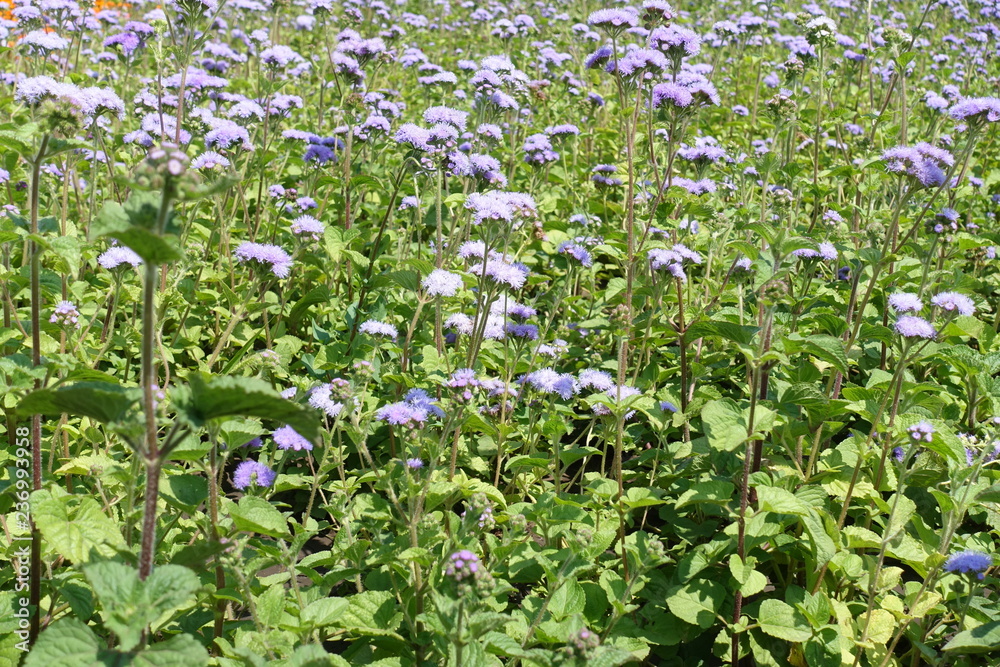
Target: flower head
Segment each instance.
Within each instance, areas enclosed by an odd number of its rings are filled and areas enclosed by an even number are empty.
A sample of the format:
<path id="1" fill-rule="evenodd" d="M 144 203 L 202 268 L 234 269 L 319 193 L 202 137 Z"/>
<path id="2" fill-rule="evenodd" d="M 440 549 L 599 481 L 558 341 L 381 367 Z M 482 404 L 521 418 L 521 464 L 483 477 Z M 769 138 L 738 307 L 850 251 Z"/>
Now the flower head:
<path id="1" fill-rule="evenodd" d="M 937 334 L 933 326 L 926 320 L 920 317 L 907 315 L 899 318 L 895 324 L 895 329 L 897 333 L 907 338 L 916 338 L 933 339 Z"/>
<path id="2" fill-rule="evenodd" d="M 972 316 L 975 312 L 975 307 L 974 303 L 968 296 L 955 292 L 943 292 L 932 297 L 931 302 L 933 305 L 941 308 L 946 311 L 957 311 L 960 315 L 967 316 Z"/>
<path id="3" fill-rule="evenodd" d="M 238 489 L 242 490 L 253 485 L 261 487 L 271 487 L 276 479 L 277 473 L 264 464 L 251 460 L 246 460 L 239 464 L 233 474 L 233 486 Z"/>
<path id="4" fill-rule="evenodd" d="M 991 567 L 993 561 L 992 557 L 988 554 L 972 550 L 965 551 L 953 554 L 949 557 L 944 566 L 945 571 L 970 574 L 976 573 L 979 580 L 984 579 L 985 571 Z"/>
<path id="5" fill-rule="evenodd" d="M 285 450 L 292 449 L 296 451 L 305 450 L 309 451 L 313 449 L 313 444 L 301 435 L 290 426 L 286 425 L 272 432 L 272 436 L 279 449 Z"/>

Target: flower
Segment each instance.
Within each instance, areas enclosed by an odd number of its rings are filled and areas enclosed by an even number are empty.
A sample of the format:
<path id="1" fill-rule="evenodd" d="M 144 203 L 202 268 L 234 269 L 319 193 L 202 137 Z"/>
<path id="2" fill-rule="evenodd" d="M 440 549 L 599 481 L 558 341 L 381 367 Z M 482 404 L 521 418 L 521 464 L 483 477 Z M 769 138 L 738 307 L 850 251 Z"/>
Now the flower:
<path id="1" fill-rule="evenodd" d="M 922 309 L 923 304 L 918 295 L 910 293 L 898 292 L 890 296 L 888 300 L 889 305 L 898 313 L 916 312 Z"/>
<path id="2" fill-rule="evenodd" d="M 281 248 L 277 245 L 248 242 L 242 242 L 234 252 L 237 261 L 242 262 L 254 261 L 260 264 L 269 264 L 272 273 L 279 278 L 287 278 L 293 262 L 291 257 Z"/>
<path id="3" fill-rule="evenodd" d="M 250 460 L 246 460 L 239 464 L 233 474 L 233 486 L 238 489 L 242 490 L 252 485 L 263 487 L 271 487 L 276 479 L 277 474 L 267 466 L 256 461 Z"/>
<path id="4" fill-rule="evenodd" d="M 143 263 L 143 261 L 140 256 L 129 248 L 122 246 L 113 246 L 107 250 L 98 257 L 98 262 L 103 268 L 111 270 L 125 264 L 135 267 Z"/>
<path id="5" fill-rule="evenodd" d="M 920 441 L 932 442 L 935 430 L 932 424 L 925 421 L 921 421 L 907 428 L 907 430 L 913 440 Z"/>
<path id="6" fill-rule="evenodd" d="M 911 338 L 917 337 L 927 339 L 933 339 L 937 334 L 933 326 L 923 318 L 915 316 L 901 316 L 895 324 L 895 331 L 904 337 Z"/>
<path id="7" fill-rule="evenodd" d="M 984 579 L 984 573 L 992 564 L 993 558 L 988 554 L 972 550 L 965 551 L 953 554 L 949 557 L 944 566 L 945 571 L 970 574 L 976 573 L 979 580 Z"/>
<path id="8" fill-rule="evenodd" d="M 972 316 L 975 311 L 975 306 L 973 301 L 968 297 L 962 294 L 955 292 L 943 292 L 932 297 L 931 302 L 933 305 L 941 308 L 946 311 L 957 311 L 960 315 L 967 316 Z"/>
<path id="9" fill-rule="evenodd" d="M 306 215 L 302 215 L 294 220 L 291 226 L 291 230 L 294 234 L 302 236 L 309 236 L 314 240 L 318 240 L 320 236 L 324 233 L 325 227 L 323 223 L 312 216 Z"/>
<path id="10" fill-rule="evenodd" d="M 437 296 L 450 297 L 454 296 L 463 285 L 463 281 L 461 276 L 442 269 L 435 269 L 422 280 L 422 285 L 426 293 L 431 296 Z"/>
<path id="11" fill-rule="evenodd" d="M 272 436 L 279 449 L 285 450 L 292 449 L 296 451 L 305 450 L 309 451 L 313 449 L 313 444 L 301 435 L 290 426 L 286 425 L 272 432 Z"/>
<path id="12" fill-rule="evenodd" d="M 72 325 L 79 329 L 79 313 L 76 306 L 72 302 L 63 300 L 59 302 L 56 306 L 50 318 L 49 322 L 68 327 Z"/>
<path id="13" fill-rule="evenodd" d="M 412 470 L 416 470 L 422 468 L 424 465 L 423 461 L 419 458 L 410 458 L 405 461 L 407 467 Z"/>
<path id="14" fill-rule="evenodd" d="M 359 330 L 363 333 L 374 336 L 382 336 L 395 339 L 398 334 L 396 328 L 390 324 L 375 320 L 368 320 L 361 324 Z"/>
<path id="15" fill-rule="evenodd" d="M 469 579 L 475 579 L 480 570 L 481 564 L 478 556 L 468 550 L 462 550 L 451 554 L 448 560 L 448 564 L 445 569 L 445 575 L 457 582 L 462 582 Z"/>

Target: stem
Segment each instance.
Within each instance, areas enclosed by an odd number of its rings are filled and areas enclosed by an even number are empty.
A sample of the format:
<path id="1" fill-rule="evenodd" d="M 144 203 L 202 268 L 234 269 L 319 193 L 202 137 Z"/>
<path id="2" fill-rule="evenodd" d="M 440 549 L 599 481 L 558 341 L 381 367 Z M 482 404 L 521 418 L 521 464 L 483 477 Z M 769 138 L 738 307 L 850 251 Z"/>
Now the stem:
<path id="1" fill-rule="evenodd" d="M 41 304 L 40 281 L 40 248 L 33 238 L 30 247 L 30 287 L 31 309 L 32 367 L 41 367 L 40 340 L 40 312 Z M 32 542 L 29 580 L 29 605 L 33 610 L 29 630 L 29 643 L 34 644 L 40 629 L 41 550 L 41 534 L 32 520 Z M 32 174 L 30 198 L 30 228 L 32 236 L 38 234 L 40 178 L 40 169 L 49 143 L 49 135 L 45 134 L 42 139 L 39 151 L 32 165 Z M 41 414 L 34 414 L 31 421 L 32 490 L 37 491 L 42 488 L 41 435 Z M 33 389 L 37 390 L 41 388 L 41 379 L 36 377 Z"/>

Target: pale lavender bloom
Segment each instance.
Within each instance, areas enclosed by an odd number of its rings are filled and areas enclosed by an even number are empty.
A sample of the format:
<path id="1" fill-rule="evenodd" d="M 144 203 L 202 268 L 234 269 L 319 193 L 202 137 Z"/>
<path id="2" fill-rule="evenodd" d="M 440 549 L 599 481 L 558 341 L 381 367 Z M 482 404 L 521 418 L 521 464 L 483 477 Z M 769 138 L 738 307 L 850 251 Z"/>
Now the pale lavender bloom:
<path id="1" fill-rule="evenodd" d="M 242 490 L 254 485 L 261 487 L 271 487 L 276 479 L 277 474 L 267 466 L 258 462 L 250 460 L 246 460 L 239 464 L 233 474 L 233 486 L 238 489 Z"/>
<path id="2" fill-rule="evenodd" d="M 308 451 L 313 449 L 313 444 L 301 435 L 290 426 L 286 425 L 272 432 L 272 437 L 279 449 L 285 450 L 292 449 L 296 451 L 306 450 Z"/>
<path id="3" fill-rule="evenodd" d="M 308 400 L 309 405 L 325 412 L 330 418 L 336 418 L 341 412 L 344 406 L 342 402 L 333 401 L 332 392 L 333 387 L 329 384 L 325 384 L 313 389 Z"/>
<path id="4" fill-rule="evenodd" d="M 291 230 L 294 234 L 301 236 L 310 236 L 314 240 L 318 240 L 323 234 L 325 230 L 325 226 L 322 222 L 311 216 L 307 215 L 303 215 L 292 221 Z"/>
<path id="5" fill-rule="evenodd" d="M 464 314 L 459 313 L 451 316 L 444 323 L 445 328 L 455 330 L 460 334 L 471 335 L 474 327 L 474 322 L 472 318 Z"/>
<path id="6" fill-rule="evenodd" d="M 949 112 L 953 119 L 970 122 L 976 121 L 987 122 L 995 122 L 1000 121 L 1000 99 L 993 97 L 966 98 L 954 105 Z"/>
<path id="7" fill-rule="evenodd" d="M 65 50 L 69 45 L 69 41 L 53 32 L 47 32 L 44 30 L 33 30 L 22 37 L 19 42 L 19 45 L 28 47 L 31 51 L 44 54 L 54 51 Z"/>
<path id="8" fill-rule="evenodd" d="M 661 83 L 654 86 L 652 90 L 652 108 L 659 108 L 667 103 L 673 107 L 682 109 L 689 107 L 692 103 L 694 98 L 690 90 L 684 86 L 672 83 Z"/>
<path id="9" fill-rule="evenodd" d="M 54 309 L 49 321 L 52 323 L 68 327 L 72 325 L 76 328 L 79 328 L 79 313 L 76 306 L 70 301 L 64 301 L 59 302 Z"/>
<path id="10" fill-rule="evenodd" d="M 374 336 L 381 336 L 395 339 L 398 333 L 395 327 L 387 323 L 376 320 L 368 320 L 360 325 L 359 332 Z"/>
<path id="11" fill-rule="evenodd" d="M 423 461 L 419 458 L 411 458 L 406 460 L 406 466 L 412 470 L 416 470 L 421 469 L 424 465 Z"/>
<path id="12" fill-rule="evenodd" d="M 273 67 L 279 68 L 283 68 L 291 64 L 295 64 L 304 63 L 304 58 L 289 47 L 284 45 L 276 45 L 266 49 L 260 53 L 260 58 L 262 62 Z"/>
<path id="13" fill-rule="evenodd" d="M 442 269 L 436 269 L 423 279 L 422 285 L 428 295 L 435 296 L 451 297 L 455 295 L 462 286 L 463 282 L 461 276 Z"/>
<path id="14" fill-rule="evenodd" d="M 579 391 L 579 386 L 574 377 L 567 373 L 560 374 L 552 369 L 548 368 L 534 371 L 525 377 L 525 381 L 535 389 L 544 393 L 556 393 L 566 400 L 570 399 L 573 395 Z"/>
<path id="15" fill-rule="evenodd" d="M 642 394 L 642 390 L 626 385 L 614 385 L 605 392 L 613 401 L 617 403 L 631 397 Z M 612 415 L 611 410 L 606 406 L 602 404 L 595 404 L 592 408 L 593 413 L 600 416 Z M 635 410 L 630 410 L 623 416 L 626 420 L 631 419 L 635 414 Z"/>
<path id="16" fill-rule="evenodd" d="M 952 554 L 944 565 L 944 569 L 949 572 L 976 574 L 978 579 L 982 580 L 985 576 L 985 571 L 991 567 L 994 559 L 988 554 L 971 550 L 967 550 L 959 553 Z"/>
<path id="17" fill-rule="evenodd" d="M 614 381 L 608 372 L 591 369 L 584 369 L 578 374 L 579 383 L 582 388 L 592 388 L 598 391 L 606 391 L 615 386 Z"/>
<path id="18" fill-rule="evenodd" d="M 223 156 L 213 151 L 206 151 L 193 159 L 191 163 L 191 168 L 196 169 L 214 169 L 218 167 L 227 167 L 231 164 L 229 160 Z"/>
<path id="19" fill-rule="evenodd" d="M 907 430 L 913 440 L 920 441 L 932 442 L 935 430 L 932 424 L 925 421 L 921 421 L 907 428 Z"/>
<path id="20" fill-rule="evenodd" d="M 143 263 L 142 259 L 139 255 L 129 248 L 124 246 L 112 246 L 98 257 L 98 262 L 103 268 L 111 270 L 125 264 L 135 267 Z"/>
<path id="21" fill-rule="evenodd" d="M 429 152 L 434 150 L 434 147 L 429 144 L 432 139 L 431 131 L 411 123 L 407 123 L 399 127 L 394 138 L 398 143 L 408 145 L 414 149 Z"/>
<path id="22" fill-rule="evenodd" d="M 451 125 L 460 130 L 465 131 L 469 113 L 444 106 L 429 107 L 424 113 L 423 116 L 424 121 L 433 125 L 442 123 Z"/>
<path id="23" fill-rule="evenodd" d="M 525 284 L 527 277 L 527 270 L 518 265 L 512 264 L 498 257 L 491 257 L 484 263 L 475 264 L 469 268 L 469 273 L 474 276 L 479 277 L 484 274 L 496 282 L 510 287 L 514 289 L 520 289 Z"/>
<path id="24" fill-rule="evenodd" d="M 276 245 L 245 242 L 240 244 L 234 252 L 237 261 L 242 262 L 254 261 L 260 264 L 269 264 L 272 272 L 277 278 L 287 278 L 293 263 L 292 259 L 283 249 Z"/>
<path id="25" fill-rule="evenodd" d="M 931 324 L 921 317 L 907 315 L 899 318 L 895 324 L 895 331 L 906 338 L 917 338 L 932 339 L 936 337 L 937 333 Z"/>
<path id="26" fill-rule="evenodd" d="M 967 316 L 972 316 L 975 312 L 975 306 L 973 301 L 968 297 L 962 294 L 955 292 L 942 292 L 931 298 L 931 303 L 935 306 L 939 307 L 946 311 L 957 311 L 960 315 Z"/>
<path id="27" fill-rule="evenodd" d="M 916 312 L 922 309 L 923 304 L 918 295 L 910 293 L 898 292 L 889 297 L 888 302 L 890 306 L 898 313 Z"/>
<path id="28" fill-rule="evenodd" d="M 590 14 L 588 18 L 588 24 L 613 34 L 617 34 L 626 29 L 636 27 L 639 21 L 637 13 L 633 10 L 621 8 L 608 8 L 595 11 Z"/>
<path id="29" fill-rule="evenodd" d="M 663 27 L 657 27 L 649 34 L 648 43 L 649 47 L 657 49 L 663 52 L 672 59 L 678 60 L 686 56 L 695 56 L 700 52 L 701 40 L 699 36 L 691 30 L 675 25 L 671 25 Z"/>

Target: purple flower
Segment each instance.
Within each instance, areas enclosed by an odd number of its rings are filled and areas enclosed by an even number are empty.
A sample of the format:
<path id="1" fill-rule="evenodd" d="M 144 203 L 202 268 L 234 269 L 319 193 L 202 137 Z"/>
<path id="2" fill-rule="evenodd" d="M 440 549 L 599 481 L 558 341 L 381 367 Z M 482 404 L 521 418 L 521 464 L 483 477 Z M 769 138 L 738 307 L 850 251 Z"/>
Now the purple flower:
<path id="1" fill-rule="evenodd" d="M 881 156 L 888 172 L 907 175 L 926 187 L 934 187 L 942 185 L 945 181 L 944 166 L 951 167 L 954 163 L 954 157 L 947 151 L 924 142 L 911 146 L 899 146 L 886 150 Z"/>
<path id="2" fill-rule="evenodd" d="M 291 426 L 286 425 L 272 432 L 272 437 L 279 449 L 285 450 L 292 449 L 296 451 L 305 450 L 309 451 L 313 449 L 313 444 L 293 429 Z"/>
<path id="3" fill-rule="evenodd" d="M 233 476 L 233 486 L 238 489 L 242 490 L 254 485 L 261 487 L 271 487 L 276 479 L 277 474 L 267 466 L 256 461 L 251 460 L 247 460 L 240 463 L 235 470 Z"/>
<path id="4" fill-rule="evenodd" d="M 966 98 L 954 105 L 949 111 L 952 118 L 971 123 L 995 122 L 1000 121 L 1000 99 L 993 97 Z"/>
<path id="5" fill-rule="evenodd" d="M 324 233 L 325 227 L 323 223 L 312 216 L 306 215 L 302 215 L 294 220 L 291 226 L 291 231 L 295 234 L 301 236 L 310 236 L 314 240 L 318 240 L 320 236 Z"/>
<path id="6" fill-rule="evenodd" d="M 359 332 L 374 336 L 381 336 L 395 339 L 398 333 L 395 327 L 387 323 L 376 320 L 367 320 L 359 326 Z"/>
<path id="7" fill-rule="evenodd" d="M 596 28 L 603 30 L 609 34 L 616 35 L 629 28 L 637 27 L 639 18 L 636 12 L 630 8 L 608 8 L 595 11 L 590 14 L 588 18 L 588 24 Z"/>
<path id="8" fill-rule="evenodd" d="M 949 557 L 944 566 L 945 571 L 970 574 L 976 573 L 979 580 L 984 579 L 985 573 L 992 565 L 993 560 L 991 556 L 985 553 L 972 550 L 965 551 L 953 554 Z"/>
<path id="9" fill-rule="evenodd" d="M 615 386 L 614 381 L 608 372 L 591 369 L 583 369 L 578 376 L 578 381 L 581 388 L 592 388 L 598 391 L 606 391 Z"/>
<path id="10" fill-rule="evenodd" d="M 269 264 L 272 272 L 277 278 L 287 278 L 293 262 L 291 258 L 283 249 L 276 245 L 245 242 L 240 244 L 234 252 L 237 261 L 242 262 L 254 261 L 260 264 Z"/>
<path id="11" fill-rule="evenodd" d="M 677 62 L 685 56 L 695 56 L 700 52 L 701 40 L 699 36 L 691 30 L 674 25 L 654 28 L 647 39 L 649 47 L 660 50 L 669 57 Z"/>
<path id="12" fill-rule="evenodd" d="M 919 442 L 920 441 L 932 442 L 935 429 L 929 422 L 921 421 L 907 428 L 907 431 L 912 439 Z"/>
<path id="13" fill-rule="evenodd" d="M 460 111 L 446 106 L 436 106 L 428 108 L 423 115 L 424 121 L 433 125 L 442 123 L 454 126 L 457 130 L 465 131 L 469 112 Z"/>
<path id="14" fill-rule="evenodd" d="M 890 306 L 898 313 L 916 312 L 922 309 L 923 304 L 918 295 L 910 293 L 898 292 L 889 297 L 888 302 Z"/>
<path id="15" fill-rule="evenodd" d="M 579 244 L 570 241 L 566 241 L 559 244 L 557 251 L 560 253 L 568 254 L 578 261 L 583 267 L 590 267 L 592 264 L 592 257 L 588 250 Z"/>
<path id="16" fill-rule="evenodd" d="M 469 580 L 473 580 L 480 576 L 481 568 L 481 564 L 477 555 L 467 550 L 462 550 L 451 554 L 448 560 L 444 572 L 446 576 L 459 583 Z"/>
<path id="17" fill-rule="evenodd" d="M 431 296 L 453 297 L 462 286 L 463 282 L 461 276 L 442 269 L 435 269 L 422 280 L 422 285 L 426 293 Z"/>
<path id="18" fill-rule="evenodd" d="M 98 257 L 98 263 L 104 268 L 110 270 L 125 264 L 135 267 L 143 263 L 142 259 L 139 255 L 129 248 L 124 246 L 112 246 Z"/>
<path id="19" fill-rule="evenodd" d="M 935 306 L 939 307 L 946 311 L 957 311 L 960 315 L 967 316 L 972 316 L 975 312 L 975 306 L 973 301 L 968 297 L 962 294 L 955 292 L 942 292 L 931 298 L 931 303 Z"/>
<path id="20" fill-rule="evenodd" d="M 907 338 L 916 338 L 933 339 L 938 334 L 929 322 L 922 318 L 914 316 L 902 316 L 897 321 L 894 327 L 897 333 Z"/>
<path id="21" fill-rule="evenodd" d="M 330 384 L 325 384 L 313 389 L 308 400 L 309 405 L 322 411 L 332 418 L 336 418 L 343 410 L 344 404 L 333 400 L 332 395 L 334 387 Z"/>
<path id="22" fill-rule="evenodd" d="M 68 327 L 72 325 L 76 328 L 79 328 L 79 313 L 76 306 L 70 301 L 59 301 L 50 318 L 49 322 Z"/>
<path id="23" fill-rule="evenodd" d="M 892 457 L 898 462 L 903 462 L 905 455 L 905 450 L 901 447 L 896 446 L 892 451 Z"/>
<path id="24" fill-rule="evenodd" d="M 409 469 L 413 470 L 417 470 L 423 468 L 424 464 L 420 458 L 411 458 L 406 460 L 406 465 Z"/>
<path id="25" fill-rule="evenodd" d="M 683 86 L 673 83 L 661 83 L 654 86 L 652 90 L 652 108 L 659 108 L 665 104 L 669 104 L 671 107 L 681 109 L 689 107 L 692 103 L 694 98 L 690 90 Z"/>

